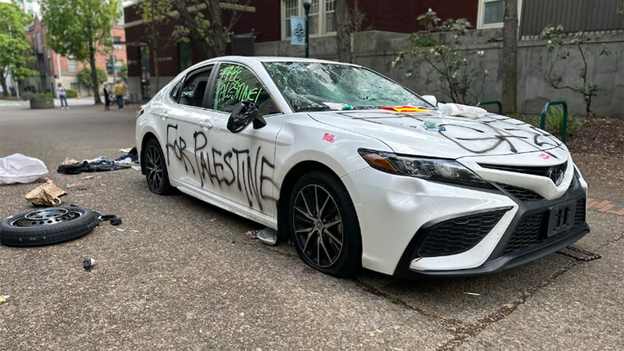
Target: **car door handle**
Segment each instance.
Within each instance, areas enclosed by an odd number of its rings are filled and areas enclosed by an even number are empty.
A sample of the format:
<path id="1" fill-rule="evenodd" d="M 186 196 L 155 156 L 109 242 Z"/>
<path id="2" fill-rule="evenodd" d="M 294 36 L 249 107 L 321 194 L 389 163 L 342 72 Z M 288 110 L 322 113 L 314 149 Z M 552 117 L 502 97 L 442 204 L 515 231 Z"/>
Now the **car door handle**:
<path id="1" fill-rule="evenodd" d="M 213 128 L 213 124 L 206 120 L 202 121 L 201 121 L 197 124 L 205 130 L 207 130 Z"/>

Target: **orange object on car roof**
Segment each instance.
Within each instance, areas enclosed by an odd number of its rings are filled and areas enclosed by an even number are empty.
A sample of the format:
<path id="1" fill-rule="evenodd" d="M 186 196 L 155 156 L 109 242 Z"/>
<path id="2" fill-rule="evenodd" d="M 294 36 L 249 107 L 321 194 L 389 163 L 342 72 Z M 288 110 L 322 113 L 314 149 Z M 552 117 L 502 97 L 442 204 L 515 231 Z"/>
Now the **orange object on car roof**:
<path id="1" fill-rule="evenodd" d="M 399 112 L 429 112 L 431 111 L 427 110 L 412 106 L 384 106 L 378 108 L 388 110 Z"/>

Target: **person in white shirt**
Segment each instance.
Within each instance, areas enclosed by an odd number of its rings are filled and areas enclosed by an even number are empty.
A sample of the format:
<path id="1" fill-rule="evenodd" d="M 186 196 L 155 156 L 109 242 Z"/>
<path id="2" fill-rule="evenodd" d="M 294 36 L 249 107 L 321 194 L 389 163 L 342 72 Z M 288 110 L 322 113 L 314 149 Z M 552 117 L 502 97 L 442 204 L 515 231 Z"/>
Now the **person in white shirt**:
<path id="1" fill-rule="evenodd" d="M 59 98 L 61 102 L 61 105 L 62 109 L 69 109 L 67 102 L 66 90 L 65 89 L 62 85 L 62 83 L 58 83 L 57 91 L 58 91 Z"/>

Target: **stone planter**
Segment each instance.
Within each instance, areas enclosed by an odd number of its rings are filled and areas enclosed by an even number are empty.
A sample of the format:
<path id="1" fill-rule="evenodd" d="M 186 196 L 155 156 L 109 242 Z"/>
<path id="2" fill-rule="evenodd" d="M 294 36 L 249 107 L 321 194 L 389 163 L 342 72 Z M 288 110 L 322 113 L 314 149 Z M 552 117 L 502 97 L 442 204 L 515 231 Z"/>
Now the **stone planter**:
<path id="1" fill-rule="evenodd" d="M 55 107 L 54 104 L 54 99 L 50 98 L 47 98 L 43 99 L 31 99 L 30 102 L 30 108 L 33 109 L 52 109 Z"/>

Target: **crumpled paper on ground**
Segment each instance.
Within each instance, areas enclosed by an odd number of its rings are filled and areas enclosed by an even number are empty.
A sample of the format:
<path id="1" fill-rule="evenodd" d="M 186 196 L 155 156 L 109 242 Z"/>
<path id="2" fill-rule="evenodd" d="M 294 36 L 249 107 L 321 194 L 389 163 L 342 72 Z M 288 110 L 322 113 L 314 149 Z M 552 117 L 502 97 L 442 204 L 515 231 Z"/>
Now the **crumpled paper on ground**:
<path id="1" fill-rule="evenodd" d="M 58 187 L 52 182 L 48 182 L 39 186 L 30 192 L 25 196 L 26 200 L 36 205 L 55 206 L 59 206 L 62 202 L 60 196 L 66 195 L 65 191 Z"/>
<path id="2" fill-rule="evenodd" d="M 80 162 L 74 159 L 70 159 L 69 157 L 65 157 L 67 158 L 60 164 L 63 165 L 67 165 L 79 163 Z"/>

